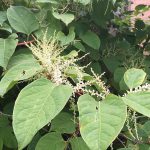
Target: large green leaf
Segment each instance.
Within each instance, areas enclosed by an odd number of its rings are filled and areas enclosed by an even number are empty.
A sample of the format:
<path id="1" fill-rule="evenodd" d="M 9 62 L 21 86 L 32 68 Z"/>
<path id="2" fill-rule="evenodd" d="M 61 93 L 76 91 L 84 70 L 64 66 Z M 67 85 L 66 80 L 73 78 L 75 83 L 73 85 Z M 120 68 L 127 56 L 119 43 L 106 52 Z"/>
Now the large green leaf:
<path id="1" fill-rule="evenodd" d="M 113 142 L 120 132 L 123 127 L 124 124 L 126 119 L 126 106 L 122 100 L 118 97 L 114 95 L 111 94 L 106 97 L 102 102 L 98 102 L 93 98 L 87 94 L 80 97 L 78 102 L 79 116 L 80 129 L 81 135 L 84 140 L 91 150 L 106 150 L 111 143 Z"/>
<path id="2" fill-rule="evenodd" d="M 82 34 L 79 35 L 83 42 L 86 43 L 86 44 L 94 49 L 99 49 L 100 47 L 100 40 L 98 36 L 93 32 L 91 31 L 87 31 L 86 33 Z"/>
<path id="3" fill-rule="evenodd" d="M 75 124 L 74 120 L 73 115 L 70 114 L 65 112 L 61 112 L 63 113 L 58 114 L 58 116 L 57 116 L 52 120 L 51 125 L 51 129 L 52 131 L 56 131 L 62 133 L 71 133 L 75 132 Z"/>
<path id="4" fill-rule="evenodd" d="M 2 96 L 10 89 L 19 81 L 29 79 L 31 77 L 32 77 L 42 71 L 42 65 L 41 67 L 37 61 L 36 61 L 31 53 L 26 52 L 21 54 L 19 53 L 16 54 L 18 55 L 14 55 L 10 61 L 9 66 L 8 64 L 8 69 L 3 78 L 1 79 L 0 84 L 0 96 Z"/>
<path id="5" fill-rule="evenodd" d="M 17 45 L 18 41 L 16 38 L 18 37 L 14 34 L 12 34 L 12 35 L 7 38 L 8 39 L 4 39 L 0 38 L 0 66 L 2 66 L 5 70 L 8 64 L 9 60 L 13 54 Z"/>
<path id="6" fill-rule="evenodd" d="M 31 33 L 39 28 L 39 24 L 35 17 L 33 13 L 26 8 L 22 6 L 10 6 L 12 7 L 8 8 L 7 12 L 7 16 L 10 24 L 16 31 L 24 33 L 28 35 L 31 34 Z"/>
<path id="7" fill-rule="evenodd" d="M 69 86 L 65 85 L 61 85 L 57 86 L 53 83 L 46 79 L 42 78 L 35 81 L 24 88 L 20 93 L 15 103 L 13 114 L 13 126 L 16 137 L 18 142 L 19 150 L 20 150 L 26 146 L 32 139 L 36 132 L 51 121 L 63 108 L 67 102 L 72 93 L 72 88 Z"/>
<path id="8" fill-rule="evenodd" d="M 62 21 L 67 25 L 73 21 L 75 17 L 74 16 L 73 14 L 66 13 L 62 14 L 56 13 L 58 12 L 53 12 L 53 16 L 57 19 L 61 20 Z"/>
<path id="9" fill-rule="evenodd" d="M 72 150 L 90 150 L 84 141 L 81 137 L 77 137 L 79 138 L 74 138 L 70 140 L 70 145 L 71 143 Z"/>
<path id="10" fill-rule="evenodd" d="M 36 148 L 34 149 L 37 150 L 64 150 L 66 146 L 66 144 L 62 137 L 61 138 L 61 134 L 59 133 L 52 132 L 54 133 L 49 133 L 42 137 L 37 144 Z"/>
<path id="11" fill-rule="evenodd" d="M 124 76 L 124 80 L 127 86 L 131 89 L 139 86 L 144 82 L 146 75 L 146 73 L 141 69 L 131 68 L 133 69 L 129 69 L 125 72 Z"/>
<path id="12" fill-rule="evenodd" d="M 130 107 L 134 110 L 146 116 L 150 117 L 150 91 L 144 91 L 142 92 L 130 93 L 128 94 L 124 97 L 123 98 L 124 102 Z"/>

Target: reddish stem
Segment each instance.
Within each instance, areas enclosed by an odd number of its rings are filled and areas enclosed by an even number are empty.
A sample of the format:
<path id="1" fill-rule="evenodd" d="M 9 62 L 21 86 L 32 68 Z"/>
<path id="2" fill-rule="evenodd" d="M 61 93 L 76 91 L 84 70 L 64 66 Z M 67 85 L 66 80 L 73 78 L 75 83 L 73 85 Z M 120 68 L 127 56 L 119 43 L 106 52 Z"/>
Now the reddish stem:
<path id="1" fill-rule="evenodd" d="M 21 46 L 32 43 L 36 40 L 30 40 L 32 41 L 22 42 L 17 44 L 17 46 Z"/>

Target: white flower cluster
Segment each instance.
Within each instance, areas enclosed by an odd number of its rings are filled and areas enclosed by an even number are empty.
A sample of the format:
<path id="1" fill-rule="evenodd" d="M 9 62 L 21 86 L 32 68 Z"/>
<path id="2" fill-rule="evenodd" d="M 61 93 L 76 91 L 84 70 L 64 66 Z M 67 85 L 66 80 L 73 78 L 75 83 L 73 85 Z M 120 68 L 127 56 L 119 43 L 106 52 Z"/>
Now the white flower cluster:
<path id="1" fill-rule="evenodd" d="M 104 99 L 106 96 L 107 95 L 110 93 L 108 87 L 106 87 L 104 82 L 101 80 L 103 79 L 101 79 L 104 74 L 104 73 L 100 75 L 95 74 L 95 73 L 91 68 L 91 71 L 93 75 L 91 80 L 90 81 L 86 81 L 80 80 L 79 81 L 74 88 L 74 92 L 79 92 L 80 94 L 80 92 L 84 93 L 88 93 L 93 96 L 99 97 L 100 99 Z M 100 87 L 100 91 L 92 89 L 92 90 L 87 87 L 91 87 L 95 85 L 98 85 L 96 86 Z"/>
<path id="2" fill-rule="evenodd" d="M 65 72 L 65 70 L 71 66 L 77 67 L 80 71 L 81 70 L 83 69 L 79 67 L 74 63 L 79 60 L 74 57 L 76 56 L 64 57 L 66 56 L 61 56 L 61 54 L 64 50 L 66 48 L 59 45 L 61 44 L 57 41 L 56 36 L 52 37 L 48 39 L 47 40 L 46 34 L 48 33 L 45 33 L 42 40 L 41 41 L 35 38 L 35 44 L 26 45 L 31 49 L 32 52 L 39 61 L 40 63 L 46 71 L 46 73 L 51 80 L 58 85 L 64 83 L 66 83 L 66 78 L 67 78 L 64 72 Z"/>
<path id="3" fill-rule="evenodd" d="M 31 49 L 32 52 L 39 61 L 39 62 L 43 67 L 45 69 L 44 76 L 45 76 L 53 82 L 57 84 L 57 85 L 62 84 L 68 84 L 72 86 L 74 90 L 74 94 L 82 92 L 83 93 L 88 93 L 93 96 L 96 96 L 102 99 L 109 93 L 108 87 L 106 87 L 104 82 L 101 79 L 103 75 L 104 74 L 100 75 L 95 74 L 93 70 L 91 68 L 91 71 L 93 75 L 90 81 L 84 81 L 83 76 L 84 68 L 88 66 L 80 67 L 75 63 L 80 60 L 81 60 L 88 55 L 90 55 L 88 53 L 83 56 L 79 58 L 76 58 L 76 57 L 78 53 L 76 52 L 75 54 L 72 52 L 67 55 L 61 55 L 63 51 L 64 51 L 66 47 L 62 47 L 55 36 L 50 38 L 48 40 L 45 33 L 41 41 L 35 38 L 35 44 L 31 43 L 30 45 L 26 45 Z M 70 69 L 72 66 L 73 68 L 77 74 L 78 83 L 76 83 L 76 86 L 71 85 L 71 84 L 68 79 L 68 74 L 67 76 L 66 71 Z M 93 90 L 94 85 L 97 89 L 98 90 Z M 88 88 L 91 87 L 90 89 Z"/>
<path id="4" fill-rule="evenodd" d="M 133 89 L 131 89 L 128 91 L 127 92 L 127 93 L 123 95 L 125 96 L 130 93 L 135 93 L 145 91 L 150 91 L 150 84 L 146 83 L 146 84 L 139 86 Z"/>

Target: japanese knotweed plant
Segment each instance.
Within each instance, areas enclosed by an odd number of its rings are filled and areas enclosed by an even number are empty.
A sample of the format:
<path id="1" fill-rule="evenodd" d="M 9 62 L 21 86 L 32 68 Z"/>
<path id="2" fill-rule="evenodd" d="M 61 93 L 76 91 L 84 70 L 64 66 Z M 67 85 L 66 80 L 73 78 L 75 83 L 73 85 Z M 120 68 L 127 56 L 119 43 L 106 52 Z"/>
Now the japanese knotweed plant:
<path id="1" fill-rule="evenodd" d="M 141 101 L 141 97 L 143 99 L 149 100 L 149 85 L 138 87 L 140 85 L 144 82 L 146 74 L 142 69 L 130 69 L 125 72 L 124 81 L 130 90 L 123 97 L 112 94 L 109 89 L 102 80 L 103 75 L 97 75 L 91 68 L 92 76 L 84 72 L 85 67 L 81 67 L 76 63 L 86 56 L 78 57 L 78 52 L 72 50 L 69 54 L 65 54 L 66 46 L 62 46 L 56 36 L 50 37 L 49 40 L 45 34 L 41 40 L 34 38 L 34 42 L 26 46 L 32 51 L 32 52 L 36 60 L 28 54 L 29 60 L 25 62 L 26 69 L 24 71 L 21 64 L 21 76 L 18 76 L 18 80 L 24 80 L 33 75 L 40 73 L 37 79 L 22 89 L 16 100 L 13 112 L 13 127 L 18 143 L 18 149 L 20 150 L 29 144 L 36 133 L 46 125 L 52 122 L 53 119 L 59 114 L 66 104 L 73 103 L 79 113 L 79 117 L 75 112 L 75 125 L 73 136 L 71 139 L 68 139 L 66 144 L 62 145 L 67 148 L 72 138 L 80 136 L 76 133 L 80 132 L 81 136 L 89 148 L 89 149 L 100 150 L 98 149 L 106 150 L 109 145 L 113 142 L 120 132 L 124 125 L 127 118 L 127 106 L 132 107 L 130 108 L 149 117 L 149 109 L 147 106 L 148 101 Z M 29 71 L 29 65 L 33 65 L 32 70 Z M 130 128 L 128 125 L 128 129 L 130 132 Z M 50 136 L 53 133 L 49 132 Z M 79 99 L 75 96 L 78 95 Z"/>
<path id="2" fill-rule="evenodd" d="M 80 93 L 85 94 L 87 93 L 92 96 L 96 96 L 98 99 L 98 101 L 104 99 L 109 94 L 109 90 L 101 79 L 101 76 L 96 75 L 92 69 L 93 76 L 84 73 L 84 67 L 81 67 L 75 63 L 88 55 L 87 54 L 81 57 L 77 58 L 77 52 L 73 51 L 67 55 L 63 55 L 64 50 L 65 52 L 66 47 L 61 46 L 59 41 L 58 41 L 56 36 L 47 39 L 46 33 L 42 40 L 34 39 L 35 40 L 34 44 L 26 45 L 32 52 L 35 57 L 43 68 L 43 72 L 41 74 L 40 79 L 36 80 L 24 88 L 19 95 L 16 102 L 13 114 L 13 125 L 15 134 L 17 138 L 18 142 L 19 149 L 21 149 L 27 145 L 31 140 L 37 131 L 50 122 L 63 108 L 69 99 L 72 94 L 72 98 L 75 98 L 75 95 Z M 28 108 L 24 105 L 27 109 L 31 109 L 29 114 L 23 115 L 24 111 L 19 113 L 22 103 L 26 104 L 28 103 Z M 71 68 L 76 74 L 76 78 L 71 78 L 68 72 Z M 23 122 L 25 123 L 23 134 L 18 130 Z M 74 84 L 70 83 L 69 77 L 73 80 Z M 19 117 L 17 113 L 22 114 L 20 119 L 20 114 Z M 25 119 L 29 117 L 30 118 L 28 121 Z M 39 90 L 39 96 L 38 96 L 37 90 Z M 38 115 L 34 116 L 37 112 L 38 110 Z M 28 102 L 26 102 L 30 100 L 31 104 Z M 41 117 L 44 118 L 40 121 Z M 83 79 L 87 77 L 89 79 Z M 30 131 L 30 134 L 27 132 Z"/>
<path id="3" fill-rule="evenodd" d="M 132 111 L 132 109 L 149 117 L 149 104 L 148 106 L 150 92 L 149 91 L 149 84 L 138 87 L 144 82 L 146 74 L 142 69 L 130 69 L 125 72 L 124 81 L 129 90 L 129 91 L 121 97 L 110 93 L 109 89 L 102 80 L 103 75 L 97 75 L 91 68 L 92 75 L 87 74 L 83 71 L 85 67 L 80 67 L 76 62 L 87 56 L 77 57 L 78 53 L 74 51 L 68 54 L 64 54 L 66 47 L 61 46 L 61 43 L 57 39 L 57 35 L 47 39 L 46 34 L 41 41 L 35 38 L 35 42 L 26 46 L 28 46 L 43 69 L 42 73 L 39 79 L 36 80 L 25 87 L 20 93 L 16 101 L 13 113 L 13 127 L 18 143 L 19 150 L 23 149 L 32 139 L 37 132 L 46 125 L 54 121 L 52 121 L 60 112 L 65 106 L 67 104 L 74 106 L 74 112 L 75 117 L 74 122 L 76 129 L 74 129 L 73 137 L 67 140 L 67 143 L 63 143 L 63 147 L 68 147 L 71 140 L 74 137 L 79 138 L 78 132 L 80 132 L 81 136 L 87 145 L 88 149 L 95 150 L 106 150 L 119 134 L 127 119 L 127 105 Z M 134 135 L 131 130 L 128 121 L 127 126 L 128 130 L 134 139 L 132 140 L 140 140 L 137 131 L 135 112 L 133 116 L 136 134 Z M 79 117 L 75 112 L 79 111 Z M 49 135 L 51 138 L 52 134 L 50 131 Z M 21 128 L 23 124 L 26 125 L 22 128 Z M 39 146 L 37 143 L 37 150 Z M 78 95 L 79 99 L 75 96 Z M 141 99 L 146 99 L 142 101 Z"/>
<path id="4" fill-rule="evenodd" d="M 113 149 L 113 145 L 118 148 L 115 141 L 119 139 L 123 141 L 123 147 L 128 147 L 129 141 L 138 145 L 148 145 L 149 142 L 148 125 L 145 126 L 144 135 L 140 134 L 139 128 L 144 125 L 140 122 L 138 117 L 146 117 L 147 121 L 150 116 L 150 87 L 148 81 L 149 63 L 148 56 L 144 59 L 140 59 L 143 52 L 139 45 L 139 39 L 143 30 L 148 36 L 148 30 L 140 23 L 135 30 L 129 31 L 130 27 L 128 23 L 124 26 L 125 20 L 113 20 L 117 12 L 118 1 L 112 0 L 89 0 L 85 1 L 77 0 L 63 0 L 59 2 L 55 0 L 47 1 L 43 0 L 29 1 L 28 0 L 23 3 L 19 0 L 14 0 L 15 3 L 6 11 L 0 12 L 0 28 L 6 35 L 1 34 L 0 43 L 0 65 L 4 70 L 0 84 L 0 95 L 2 100 L 0 104 L 2 113 L 0 111 L 0 149 L 5 149 L 5 146 L 12 149 L 43 150 L 76 150 L 80 149 L 89 150 L 107 150 L 109 146 Z M 42 39 L 41 33 L 47 29 L 47 35 L 45 34 Z M 30 41 L 31 34 L 35 35 L 35 38 Z M 147 38 L 143 45 L 147 45 L 149 38 Z M 11 107 L 13 114 L 8 115 Z M 13 130 L 17 140 L 17 143 L 12 132 Z M 138 56 L 134 53 L 139 50 Z M 111 25 L 109 31 L 107 25 Z M 57 34 L 53 36 L 54 30 Z M 47 36 L 52 36 L 48 40 Z M 136 35 L 140 32 L 140 36 Z M 12 106 L 12 98 L 14 106 Z M 23 40 L 27 41 L 22 43 Z"/>

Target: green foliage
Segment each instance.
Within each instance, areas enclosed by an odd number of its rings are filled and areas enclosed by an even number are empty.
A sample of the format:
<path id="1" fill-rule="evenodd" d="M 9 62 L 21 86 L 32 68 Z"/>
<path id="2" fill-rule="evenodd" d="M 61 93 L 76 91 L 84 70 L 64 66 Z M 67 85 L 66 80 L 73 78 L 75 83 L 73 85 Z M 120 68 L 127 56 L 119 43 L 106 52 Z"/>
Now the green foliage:
<path id="1" fill-rule="evenodd" d="M 57 19 L 61 20 L 62 21 L 67 25 L 73 21 L 74 19 L 74 15 L 72 14 L 68 14 L 64 13 L 66 14 L 61 14 L 54 12 L 53 13 L 54 17 Z"/>
<path id="2" fill-rule="evenodd" d="M 71 133 L 75 132 L 75 126 L 76 128 L 74 120 L 73 115 L 70 114 L 65 112 L 61 112 L 63 113 L 58 114 L 58 116 L 57 116 L 52 120 L 51 125 L 51 130 L 54 131 L 62 133 Z"/>
<path id="3" fill-rule="evenodd" d="M 63 108 L 71 95 L 72 91 L 72 90 L 69 86 L 65 85 L 63 85 L 57 86 L 46 79 L 39 79 L 30 84 L 23 89 L 20 93 L 16 101 L 13 114 L 13 125 L 14 131 L 18 141 L 19 147 L 18 145 L 19 149 L 20 149 L 24 148 L 32 139 L 36 132 L 51 121 Z M 21 129 L 21 125 L 25 124 L 24 128 Z M 38 94 L 37 91 L 41 91 Z M 34 101 L 31 100 L 35 99 L 34 100 Z"/>
<path id="4" fill-rule="evenodd" d="M 7 11 L 7 16 L 10 24 L 16 31 L 27 34 L 28 35 L 32 34 L 31 33 L 39 28 L 39 26 L 38 22 L 32 12 L 31 12 L 26 8 L 22 6 L 11 6 Z"/>
<path id="5" fill-rule="evenodd" d="M 37 150 L 48 150 L 52 149 L 59 150 L 64 150 L 66 146 L 65 141 L 63 141 L 63 140 L 60 133 L 58 133 L 52 132 L 54 133 L 49 133 L 42 137 L 37 144 L 36 148 L 34 149 Z"/>
<path id="6" fill-rule="evenodd" d="M 17 45 L 18 41 L 16 38 L 18 37 L 14 34 L 15 35 L 11 35 L 6 39 L 4 39 L 0 38 L 0 53 L 1 51 L 0 60 L 0 66 L 2 66 L 5 70 L 8 64 L 9 60 L 13 54 Z"/>
<path id="7" fill-rule="evenodd" d="M 130 93 L 124 97 L 123 98 L 124 102 L 130 107 L 136 111 L 146 116 L 150 117 L 150 110 L 149 106 L 150 108 L 149 104 L 150 99 L 149 95 L 150 97 L 150 93 L 145 91 L 141 91 L 141 92 L 134 93 Z"/>
<path id="8" fill-rule="evenodd" d="M 141 13 L 149 10 L 149 6 L 141 5 L 137 6 L 133 12 L 128 10 L 129 5 L 128 1 L 114 0 L 11 0 L 1 0 L 0 5 L 0 88 L 0 150 L 105 150 L 109 149 L 120 150 L 146 150 L 150 149 L 150 90 L 150 30 L 149 21 L 143 20 L 138 18 Z"/>
<path id="9" fill-rule="evenodd" d="M 137 87 L 141 85 L 145 79 L 146 75 L 146 74 L 143 70 L 139 69 L 131 68 L 133 69 L 129 69 L 125 72 L 124 76 L 124 80 L 126 84 L 129 88 L 130 89 L 136 88 Z"/>
<path id="10" fill-rule="evenodd" d="M 80 35 L 81 40 L 89 46 L 93 48 L 94 49 L 99 49 L 100 47 L 100 40 L 98 36 L 94 33 L 90 31 L 85 32 L 87 33 L 81 34 Z"/>
<path id="11" fill-rule="evenodd" d="M 70 140 L 71 146 L 73 150 L 89 150 L 88 146 L 85 144 L 84 140 L 80 137 L 76 138 L 74 138 Z"/>
<path id="12" fill-rule="evenodd" d="M 32 77 L 42 70 L 42 68 L 33 57 L 33 55 L 26 50 L 24 53 L 14 55 L 11 59 L 9 65 L 8 63 L 8 67 L 7 71 L 3 77 L 0 82 L 0 95 L 3 96 L 9 90 L 19 81 L 28 79 Z M 32 65 L 32 69 L 31 67 Z"/>
<path id="13" fill-rule="evenodd" d="M 82 136 L 86 143 L 90 148 L 91 149 L 95 150 L 102 149 L 107 149 L 108 147 L 111 143 L 116 137 L 122 128 L 124 123 L 125 123 L 126 117 L 126 106 L 121 99 L 114 95 L 108 95 L 103 102 L 96 102 L 91 96 L 87 95 L 84 95 L 79 98 L 78 107 L 79 111 L 80 131 Z M 109 130 L 106 129 L 109 128 Z"/>

